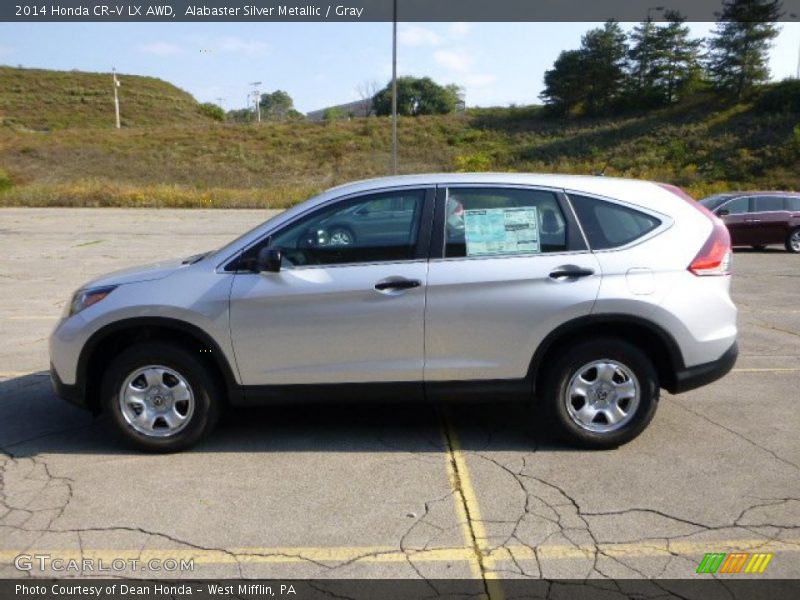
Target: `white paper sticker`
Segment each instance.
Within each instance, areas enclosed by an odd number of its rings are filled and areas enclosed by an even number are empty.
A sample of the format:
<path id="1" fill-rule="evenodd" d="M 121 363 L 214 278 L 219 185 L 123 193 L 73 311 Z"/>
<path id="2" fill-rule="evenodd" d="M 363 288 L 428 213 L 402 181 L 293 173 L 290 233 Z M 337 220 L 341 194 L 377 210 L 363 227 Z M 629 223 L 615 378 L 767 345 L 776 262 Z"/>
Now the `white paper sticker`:
<path id="1" fill-rule="evenodd" d="M 536 207 L 521 207 L 517 208 L 506 208 L 465 210 L 465 232 L 467 256 L 474 256 L 504 254 L 524 254 L 541 252 L 540 245 L 538 211 Z"/>

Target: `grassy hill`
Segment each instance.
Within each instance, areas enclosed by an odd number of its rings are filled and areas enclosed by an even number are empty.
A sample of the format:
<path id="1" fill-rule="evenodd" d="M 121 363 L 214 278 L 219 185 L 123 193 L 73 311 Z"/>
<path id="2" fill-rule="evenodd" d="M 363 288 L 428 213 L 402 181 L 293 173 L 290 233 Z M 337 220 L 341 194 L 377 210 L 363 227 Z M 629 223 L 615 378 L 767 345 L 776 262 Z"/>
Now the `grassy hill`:
<path id="1" fill-rule="evenodd" d="M 51 130 L 71 127 L 94 128 L 112 127 L 115 121 L 113 98 L 112 75 L 108 73 L 91 73 L 75 71 L 58 71 L 0 66 L 0 123 L 35 130 Z M 207 121 L 197 110 L 197 102 L 190 94 L 157 78 L 118 74 L 121 85 L 119 89 L 122 125 L 126 127 L 155 126 L 185 121 L 196 123 Z"/>
<path id="2" fill-rule="evenodd" d="M 300 201 L 314 192 L 350 180 L 387 174 L 390 157 L 390 125 L 385 117 L 326 123 L 229 124 L 214 122 L 198 114 L 192 97 L 163 82 L 142 78 L 137 113 L 130 98 L 121 97 L 130 112 L 121 131 L 108 122 L 108 75 L 53 73 L 64 81 L 55 96 L 63 98 L 58 111 L 40 116 L 29 104 L 33 86 L 29 80 L 41 72 L 2 68 L 0 72 L 0 182 L 0 205 L 129 206 L 202 206 L 281 207 Z M 691 103 L 643 114 L 601 119 L 559 119 L 548 116 L 538 107 L 470 110 L 466 116 L 450 115 L 400 119 L 400 172 L 467 171 L 513 171 L 599 173 L 653 179 L 682 185 L 697 196 L 726 189 L 749 188 L 800 189 L 800 102 L 769 108 L 759 99 L 746 103 L 725 104 L 711 96 L 695 98 Z M 70 112 L 63 100 L 78 86 L 72 78 L 101 78 L 87 108 Z"/>

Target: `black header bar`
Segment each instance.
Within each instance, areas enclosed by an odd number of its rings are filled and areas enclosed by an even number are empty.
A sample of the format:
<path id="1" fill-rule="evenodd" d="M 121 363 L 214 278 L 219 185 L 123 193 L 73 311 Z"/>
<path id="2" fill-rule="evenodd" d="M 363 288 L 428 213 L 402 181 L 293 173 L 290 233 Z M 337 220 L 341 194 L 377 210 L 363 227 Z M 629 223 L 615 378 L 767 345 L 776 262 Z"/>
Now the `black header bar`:
<path id="1" fill-rule="evenodd" d="M 212 22 L 391 22 L 393 17 L 393 0 L 300 0 L 294 3 L 281 0 L 167 0 L 160 2 L 137 0 L 1 0 L 0 5 L 0 22 Z M 649 16 L 654 20 L 664 20 L 664 9 L 680 11 L 690 22 L 717 21 L 723 0 L 582 0 L 397 0 L 398 22 L 535 22 L 604 21 L 611 18 L 624 22 L 640 22 Z M 783 0 L 783 21 L 800 21 L 800 0 Z"/>

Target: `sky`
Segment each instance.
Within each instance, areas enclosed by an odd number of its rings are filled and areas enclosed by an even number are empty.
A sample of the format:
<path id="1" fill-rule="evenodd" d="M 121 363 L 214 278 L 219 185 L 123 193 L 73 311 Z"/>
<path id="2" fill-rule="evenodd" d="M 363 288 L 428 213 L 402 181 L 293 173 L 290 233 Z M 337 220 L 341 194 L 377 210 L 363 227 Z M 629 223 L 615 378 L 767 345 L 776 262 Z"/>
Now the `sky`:
<path id="1" fill-rule="evenodd" d="M 261 81 L 260 91 L 285 90 L 291 95 L 298 110 L 305 112 L 359 99 L 359 87 L 370 81 L 385 85 L 391 76 L 391 23 L 0 23 L 0 64 L 50 69 L 107 72 L 114 66 L 120 73 L 153 76 L 170 82 L 194 95 L 199 101 L 221 103 L 226 110 L 245 106 L 251 82 Z M 539 103 L 543 76 L 561 50 L 579 47 L 581 35 L 599 23 L 400 23 L 398 27 L 398 75 L 429 76 L 441 84 L 454 83 L 464 87 L 468 106 L 499 106 Z M 773 80 L 795 76 L 800 58 L 800 23 L 781 23 L 782 30 L 771 51 L 770 66 Z M 691 23 L 692 34 L 697 37 L 707 36 L 714 26 L 710 23 Z M 634 24 L 622 23 L 627 32 Z"/>

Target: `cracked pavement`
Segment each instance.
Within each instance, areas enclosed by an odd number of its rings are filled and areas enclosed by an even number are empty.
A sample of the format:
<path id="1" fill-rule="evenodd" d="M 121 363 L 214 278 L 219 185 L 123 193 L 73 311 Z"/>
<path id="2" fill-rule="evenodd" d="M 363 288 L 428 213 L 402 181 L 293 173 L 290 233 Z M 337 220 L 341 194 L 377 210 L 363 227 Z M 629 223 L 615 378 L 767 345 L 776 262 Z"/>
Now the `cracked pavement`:
<path id="1" fill-rule="evenodd" d="M 775 555 L 762 577 L 800 578 L 800 444 L 796 381 L 800 373 L 800 309 L 796 302 L 800 259 L 778 250 L 736 252 L 733 295 L 740 310 L 740 359 L 734 372 L 710 386 L 678 396 L 663 395 L 653 424 L 633 443 L 610 452 L 576 451 L 551 438 L 530 408 L 505 405 L 286 407 L 240 411 L 227 415 L 216 433 L 196 450 L 178 455 L 152 456 L 129 452 L 110 431 L 110 424 L 56 399 L 49 387 L 46 339 L 72 290 L 94 275 L 167 256 L 189 255 L 221 244 L 267 217 L 267 211 L 1 209 L 0 246 L 5 259 L 0 270 L 0 320 L 4 343 L 0 349 L 0 577 L 97 576 L 92 572 L 19 571 L 13 565 L 15 555 L 43 553 L 66 559 L 194 560 L 192 572 L 142 570 L 129 566 L 105 575 L 137 577 L 404 578 L 483 578 L 490 596 L 494 578 L 691 578 L 705 552 L 770 552 Z"/>

